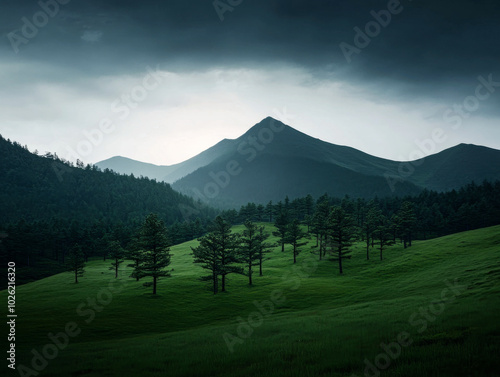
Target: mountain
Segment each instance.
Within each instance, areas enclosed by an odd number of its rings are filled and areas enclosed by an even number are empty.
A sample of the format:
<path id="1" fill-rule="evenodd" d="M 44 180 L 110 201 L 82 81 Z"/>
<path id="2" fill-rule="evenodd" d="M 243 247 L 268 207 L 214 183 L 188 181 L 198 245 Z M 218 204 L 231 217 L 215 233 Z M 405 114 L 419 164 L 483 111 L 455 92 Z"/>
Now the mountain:
<path id="1" fill-rule="evenodd" d="M 202 208 L 190 198 L 173 190 L 169 184 L 157 182 L 146 178 L 138 179 L 108 171 L 103 173 L 96 167 L 91 165 L 75 167 L 58 159 L 56 155 L 48 154 L 44 157 L 33 154 L 16 142 L 13 143 L 0 137 L 0 205 L 2 209 L 0 226 L 21 220 L 30 221 L 50 220 L 54 218 L 89 223 L 105 218 L 107 222 L 113 223 L 134 224 L 142 222 L 145 216 L 152 212 L 158 213 L 168 225 L 177 221 L 184 222 L 187 213 L 194 213 L 201 218 L 210 218 L 216 213 L 208 208 Z"/>
<path id="2" fill-rule="evenodd" d="M 137 177 L 143 176 L 169 183 L 172 183 L 195 171 L 195 170 L 208 164 L 217 158 L 226 153 L 232 141 L 225 139 L 214 146 L 199 154 L 192 158 L 181 163 L 168 166 L 162 166 L 136 161 L 125 157 L 117 156 L 111 158 L 97 163 L 96 166 L 104 170 L 109 169 L 121 174 L 132 174 Z"/>
<path id="3" fill-rule="evenodd" d="M 473 181 L 493 180 L 500 179 L 500 151 L 474 145 L 462 144 L 418 161 L 401 162 L 375 157 L 350 147 L 335 145 L 307 135 L 272 118 L 268 117 L 234 140 L 225 140 L 190 160 L 171 167 L 161 167 L 165 173 L 163 180 L 171 182 L 174 189 L 200 200 L 222 207 L 235 207 L 249 202 L 266 203 L 270 200 L 282 200 L 287 194 L 291 199 L 309 194 L 317 197 L 325 193 L 342 198 L 347 194 L 353 197 L 371 198 L 375 197 L 415 195 L 425 189 L 444 191 L 455 189 Z M 147 170 L 137 165 L 136 175 L 146 175 Z M 122 165 L 118 171 L 130 173 L 134 172 Z M 169 173 L 166 168 L 173 169 Z"/>

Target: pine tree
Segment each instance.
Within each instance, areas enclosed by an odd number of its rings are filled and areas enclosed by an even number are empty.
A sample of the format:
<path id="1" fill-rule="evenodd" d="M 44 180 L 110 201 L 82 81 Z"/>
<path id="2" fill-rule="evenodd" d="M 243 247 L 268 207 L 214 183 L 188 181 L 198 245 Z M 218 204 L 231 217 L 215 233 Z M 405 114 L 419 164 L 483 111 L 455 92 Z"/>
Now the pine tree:
<path id="1" fill-rule="evenodd" d="M 204 277 L 203 280 L 213 280 L 214 294 L 218 293 L 218 276 L 221 276 L 221 291 L 226 292 L 226 276 L 232 273 L 242 273 L 243 269 L 236 265 L 239 261 L 237 254 L 237 249 L 239 242 L 237 235 L 231 233 L 231 225 L 220 216 L 217 216 L 211 229 L 210 233 L 200 239 L 200 245 L 196 248 L 192 248 L 195 261 L 193 262 L 202 264 L 202 268 L 210 270 L 212 274 L 208 277 Z"/>
<path id="2" fill-rule="evenodd" d="M 273 232 L 273 236 L 279 237 L 281 246 L 282 252 L 284 252 L 284 246 L 286 242 L 286 237 L 287 229 L 289 224 L 289 220 L 287 212 L 288 211 L 282 210 L 277 214 L 274 225 L 277 229 L 277 231 Z"/>
<path id="3" fill-rule="evenodd" d="M 152 277 L 154 281 L 143 284 L 146 286 L 153 286 L 153 295 L 157 294 L 157 281 L 163 277 L 170 277 L 170 272 L 164 269 L 170 265 L 171 259 L 168 236 L 167 237 L 165 224 L 160 220 L 156 214 L 149 214 L 141 227 L 139 238 L 139 242 L 142 252 L 142 257 L 134 274 L 140 279 L 146 277 Z"/>
<path id="4" fill-rule="evenodd" d="M 302 231 L 300 224 L 298 220 L 294 219 L 289 225 L 286 232 L 285 239 L 285 243 L 292 245 L 293 256 L 294 264 L 296 263 L 296 259 L 300 252 L 301 252 L 300 247 L 301 247 L 307 244 L 307 242 L 300 242 L 306 235 L 306 233 Z"/>
<path id="5" fill-rule="evenodd" d="M 119 277 L 118 276 L 118 273 L 119 267 L 124 261 L 125 250 L 122 247 L 119 241 L 110 241 L 108 244 L 109 256 L 112 260 L 110 270 L 114 270 L 115 272 L 115 278 Z"/>
<path id="6" fill-rule="evenodd" d="M 269 233 L 264 232 L 264 228 L 265 227 L 261 226 L 258 228 L 259 234 L 258 238 L 259 246 L 258 245 L 259 253 L 259 275 L 263 277 L 263 261 L 268 259 L 270 258 L 264 258 L 266 254 L 272 251 L 272 247 L 276 246 L 266 242 L 266 241 L 269 237 Z"/>
<path id="7" fill-rule="evenodd" d="M 379 221 L 380 216 L 382 216 L 380 209 L 375 207 L 371 207 L 368 211 L 365 219 L 363 228 L 364 234 L 366 238 L 366 257 L 369 261 L 369 249 L 372 242 L 374 238 L 374 232 L 376 228 Z"/>
<path id="8" fill-rule="evenodd" d="M 404 248 L 411 247 L 412 245 L 412 232 L 416 222 L 416 217 L 413 203 L 408 201 L 404 201 L 402 205 L 400 210 L 398 212 L 398 216 L 402 233 L 403 234 Z"/>
<path id="9" fill-rule="evenodd" d="M 384 215 L 380 215 L 377 220 L 377 226 L 375 232 L 377 239 L 379 248 L 380 256 L 380 260 L 383 260 L 383 251 L 387 249 L 390 246 L 394 244 L 391 233 L 390 229 L 390 225 L 387 219 Z"/>
<path id="10" fill-rule="evenodd" d="M 74 273 L 75 279 L 75 284 L 79 283 L 78 282 L 78 277 L 82 277 L 84 273 L 85 260 L 85 256 L 83 252 L 82 247 L 78 244 L 76 244 L 70 249 L 67 260 L 68 270 Z"/>
<path id="11" fill-rule="evenodd" d="M 272 222 L 273 218 L 274 211 L 274 207 L 272 201 L 269 201 L 265 208 L 265 213 L 269 218 L 269 222 Z"/>
<path id="12" fill-rule="evenodd" d="M 319 259 L 321 260 L 326 253 L 326 248 L 328 233 L 328 220 L 330 212 L 330 205 L 326 197 L 317 204 L 315 212 L 312 219 L 313 231 L 317 236 L 317 240 L 319 241 Z"/>
<path id="13" fill-rule="evenodd" d="M 246 220 L 244 224 L 245 228 L 240 239 L 241 244 L 238 249 L 238 253 L 240 257 L 240 261 L 247 266 L 248 270 L 249 285 L 252 285 L 252 281 L 253 267 L 259 265 L 260 249 L 260 236 L 258 228 L 253 222 Z"/>
<path id="14" fill-rule="evenodd" d="M 346 258 L 350 258 L 351 247 L 355 238 L 356 231 L 353 218 L 341 207 L 333 207 L 329 216 L 329 232 L 334 253 L 336 253 L 334 260 L 338 260 L 339 264 L 339 273 L 343 274 L 343 268 L 342 261 Z"/>
<path id="15" fill-rule="evenodd" d="M 218 293 L 218 282 L 221 271 L 221 267 L 219 255 L 219 250 L 217 237 L 215 233 L 212 232 L 202 237 L 198 240 L 200 243 L 198 247 L 192 248 L 194 259 L 194 263 L 201 264 L 202 268 L 210 271 L 210 275 L 201 277 L 201 280 L 206 281 L 212 281 L 214 295 Z"/>

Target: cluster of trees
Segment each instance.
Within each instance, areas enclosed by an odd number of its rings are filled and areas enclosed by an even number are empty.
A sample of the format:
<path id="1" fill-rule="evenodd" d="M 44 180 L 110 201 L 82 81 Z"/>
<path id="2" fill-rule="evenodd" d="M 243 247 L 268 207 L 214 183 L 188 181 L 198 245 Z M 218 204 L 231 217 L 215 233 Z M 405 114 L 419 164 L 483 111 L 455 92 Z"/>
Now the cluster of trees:
<path id="1" fill-rule="evenodd" d="M 377 207 L 387 219 L 392 219 L 397 213 L 405 202 L 411 203 L 415 217 L 415 223 L 412 229 L 411 239 L 426 239 L 500 224 L 500 181 L 492 182 L 485 181 L 480 185 L 471 183 L 458 190 L 453 190 L 449 192 L 438 192 L 425 190 L 416 196 L 377 198 L 370 200 L 360 198 L 354 199 L 347 196 L 342 199 L 331 197 L 325 194 L 316 200 L 310 195 L 292 200 L 286 199 L 277 203 L 270 202 L 265 206 L 252 203 L 243 206 L 238 210 L 228 210 L 221 212 L 221 216 L 232 223 L 241 224 L 246 220 L 274 222 L 282 213 L 286 213 L 289 220 L 297 219 L 310 227 L 312 223 L 312 217 L 320 203 L 327 201 L 330 205 L 341 206 L 353 219 L 357 227 L 363 227 L 370 208 Z"/>
<path id="2" fill-rule="evenodd" d="M 209 274 L 202 277 L 202 280 L 211 282 L 214 295 L 219 292 L 219 277 L 221 282 L 220 290 L 225 293 L 226 289 L 227 276 L 232 273 L 244 274 L 248 276 L 249 282 L 249 286 L 253 284 L 254 267 L 259 269 L 259 276 L 263 276 L 263 261 L 266 260 L 266 255 L 275 246 L 265 241 L 269 238 L 269 234 L 264 232 L 264 227 L 258 226 L 251 221 L 244 222 L 245 228 L 242 233 L 233 233 L 229 222 L 218 216 L 211 227 L 209 233 L 199 239 L 199 246 L 192 248 L 194 259 L 194 263 L 200 264 L 203 269 L 207 270 Z"/>
<path id="3" fill-rule="evenodd" d="M 146 218 L 135 237 L 130 241 L 128 250 L 126 250 L 118 240 L 109 240 L 106 245 L 107 254 L 111 261 L 111 265 L 109 269 L 114 271 L 116 279 L 117 278 L 120 265 L 127 260 L 133 262 L 128 266 L 134 268 L 131 276 L 138 281 L 144 278 L 152 277 L 152 281 L 144 282 L 144 286 L 153 286 L 153 294 L 157 294 L 157 283 L 160 278 L 166 277 L 170 277 L 170 271 L 164 269 L 171 264 L 170 243 L 167 228 L 162 220 L 155 214 L 150 214 Z M 78 283 L 78 278 L 83 276 L 87 259 L 84 252 L 84 248 L 76 242 L 70 249 L 67 260 L 67 270 L 74 273 L 75 283 Z"/>

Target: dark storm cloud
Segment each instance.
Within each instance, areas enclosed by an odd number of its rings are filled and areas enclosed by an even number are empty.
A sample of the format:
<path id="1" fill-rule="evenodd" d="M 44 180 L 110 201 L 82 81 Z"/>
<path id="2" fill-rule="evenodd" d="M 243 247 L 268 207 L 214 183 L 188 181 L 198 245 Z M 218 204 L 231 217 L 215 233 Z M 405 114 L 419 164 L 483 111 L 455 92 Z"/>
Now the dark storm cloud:
<path id="1" fill-rule="evenodd" d="M 256 1 L 244 0 L 223 15 L 224 21 L 220 20 L 212 0 L 174 1 L 73 0 L 61 6 L 57 15 L 27 44 L 19 45 L 19 54 L 14 54 L 7 34 L 14 30 L 21 36 L 22 17 L 30 18 L 41 8 L 37 2 L 7 0 L 0 5 L 3 41 L 2 56 L 14 62 L 26 59 L 72 68 L 80 72 L 95 75 L 143 70 L 145 65 L 155 62 L 169 69 L 194 70 L 216 67 L 261 66 L 287 63 L 305 68 L 320 78 L 340 78 L 379 89 L 380 95 L 437 98 L 445 96 L 458 101 L 474 92 L 478 76 L 491 74 L 500 82 L 500 30 L 497 24 L 500 14 L 500 6 L 494 1 L 459 1 L 402 0 L 399 7 L 402 11 L 392 15 L 390 23 L 372 38 L 368 46 L 351 55 L 349 64 L 339 46 L 343 42 L 355 47 L 355 26 L 364 31 L 367 23 L 374 20 L 371 11 L 379 12 L 388 8 L 388 1 L 330 1 L 322 0 Z"/>

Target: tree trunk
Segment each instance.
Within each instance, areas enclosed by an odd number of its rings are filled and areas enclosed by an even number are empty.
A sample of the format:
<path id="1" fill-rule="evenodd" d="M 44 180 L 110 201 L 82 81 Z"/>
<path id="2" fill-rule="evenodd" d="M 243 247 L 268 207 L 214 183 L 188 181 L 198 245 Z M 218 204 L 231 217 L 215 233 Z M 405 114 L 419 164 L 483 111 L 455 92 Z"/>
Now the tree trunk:
<path id="1" fill-rule="evenodd" d="M 323 245 L 322 238 L 320 238 L 319 247 L 319 260 L 322 260 L 322 253 Z"/>
<path id="2" fill-rule="evenodd" d="M 249 266 L 249 284 L 251 287 L 252 283 L 252 261 L 250 261 L 248 268 Z"/>
<path id="3" fill-rule="evenodd" d="M 157 278 L 155 275 L 153 278 L 153 295 L 156 295 L 157 289 Z"/>
<path id="4" fill-rule="evenodd" d="M 293 245 L 293 250 L 294 264 L 296 263 L 296 247 L 297 246 Z"/>
<path id="5" fill-rule="evenodd" d="M 75 284 L 79 283 L 78 282 L 78 269 L 75 269 Z"/>
<path id="6" fill-rule="evenodd" d="M 283 240 L 281 244 L 282 244 L 282 250 L 280 251 L 284 252 L 284 246 L 285 244 Z"/>
<path id="7" fill-rule="evenodd" d="M 263 262 L 263 258 L 262 253 L 259 260 L 259 272 L 260 276 L 263 276 L 263 266 L 262 268 Z"/>
<path id="8" fill-rule="evenodd" d="M 214 295 L 217 294 L 218 290 L 218 278 L 214 271 L 213 273 L 213 277 L 212 275 L 213 283 L 213 291 Z"/>
<path id="9" fill-rule="evenodd" d="M 343 271 L 342 266 L 342 254 L 340 246 L 338 252 L 339 256 L 338 254 L 339 264 L 339 271 L 342 276 Z"/>
<path id="10" fill-rule="evenodd" d="M 222 276 L 222 282 L 221 291 L 224 292 L 225 292 L 225 280 L 226 276 L 224 273 Z"/>

